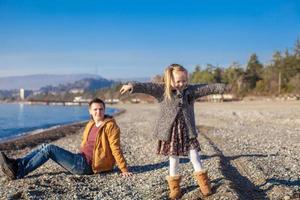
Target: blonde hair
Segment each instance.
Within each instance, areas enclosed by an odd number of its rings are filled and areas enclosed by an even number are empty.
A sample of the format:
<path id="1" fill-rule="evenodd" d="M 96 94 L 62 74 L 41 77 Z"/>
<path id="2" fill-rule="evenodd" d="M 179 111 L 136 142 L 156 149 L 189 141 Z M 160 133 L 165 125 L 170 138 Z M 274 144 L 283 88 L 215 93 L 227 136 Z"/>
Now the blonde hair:
<path id="1" fill-rule="evenodd" d="M 165 89 L 164 96 L 165 100 L 171 100 L 172 87 L 171 84 L 173 77 L 173 72 L 185 72 L 187 76 L 188 74 L 188 73 L 186 69 L 182 66 L 178 64 L 172 64 L 166 68 L 164 72 L 164 76 L 163 81 L 164 81 Z"/>

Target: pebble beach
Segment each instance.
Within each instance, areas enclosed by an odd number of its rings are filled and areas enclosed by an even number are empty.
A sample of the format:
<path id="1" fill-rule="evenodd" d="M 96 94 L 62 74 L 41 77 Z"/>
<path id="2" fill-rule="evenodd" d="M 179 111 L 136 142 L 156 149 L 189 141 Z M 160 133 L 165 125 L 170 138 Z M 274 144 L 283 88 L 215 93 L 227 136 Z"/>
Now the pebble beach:
<path id="1" fill-rule="evenodd" d="M 242 101 L 240 102 L 231 102 L 217 103 L 203 102 L 195 104 L 196 123 L 200 133 L 198 139 L 202 148 L 201 155 L 204 166 L 208 170 L 212 185 L 214 194 L 204 198 L 201 194 L 193 177 L 193 169 L 188 157 L 181 157 L 179 171 L 182 176 L 181 188 L 184 195 L 181 199 L 252 199 L 300 199 L 300 101 Z M 117 167 L 113 172 L 82 176 L 70 174 L 51 160 L 23 179 L 10 181 L 0 171 L 0 199 L 90 199 L 113 200 L 124 199 L 137 200 L 168 199 L 168 188 L 165 178 L 168 174 L 168 157 L 155 155 L 157 142 L 152 136 L 152 130 L 159 111 L 158 103 L 153 104 L 119 104 L 114 107 L 125 109 L 123 113 L 115 117 L 121 129 L 121 143 L 124 155 L 127 161 L 130 171 L 134 173 L 133 177 L 122 178 Z M 43 142 L 50 142 L 73 152 L 78 152 L 81 140 L 84 123 L 77 123 L 46 132 L 43 136 L 35 136 L 25 139 L 21 139 L 7 143 L 0 143 L 0 150 L 15 158 L 22 156 Z M 56 134 L 58 137 L 50 137 Z"/>

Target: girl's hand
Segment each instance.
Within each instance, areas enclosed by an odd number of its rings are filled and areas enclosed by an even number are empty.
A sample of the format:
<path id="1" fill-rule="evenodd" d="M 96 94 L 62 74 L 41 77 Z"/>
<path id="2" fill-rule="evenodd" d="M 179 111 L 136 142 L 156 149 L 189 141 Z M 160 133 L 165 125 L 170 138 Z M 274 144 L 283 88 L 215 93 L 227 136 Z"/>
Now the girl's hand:
<path id="1" fill-rule="evenodd" d="M 123 172 L 121 173 L 122 177 L 128 177 L 133 175 L 133 173 L 129 172 Z"/>
<path id="2" fill-rule="evenodd" d="M 129 91 L 130 92 L 131 92 L 133 88 L 134 87 L 130 84 L 126 85 L 123 85 L 121 89 L 120 88 L 120 93 L 123 94 Z"/>

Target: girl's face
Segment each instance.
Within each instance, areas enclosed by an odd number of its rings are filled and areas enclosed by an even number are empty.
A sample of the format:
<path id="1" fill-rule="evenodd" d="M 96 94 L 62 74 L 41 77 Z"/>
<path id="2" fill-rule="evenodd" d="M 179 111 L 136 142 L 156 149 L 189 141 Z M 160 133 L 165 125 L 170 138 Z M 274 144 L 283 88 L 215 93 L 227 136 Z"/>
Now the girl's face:
<path id="1" fill-rule="evenodd" d="M 175 89 L 181 91 L 186 88 L 188 82 L 187 77 L 187 73 L 183 71 L 178 71 L 174 72 L 173 70 L 172 76 L 173 75 L 171 83 L 171 86 Z"/>

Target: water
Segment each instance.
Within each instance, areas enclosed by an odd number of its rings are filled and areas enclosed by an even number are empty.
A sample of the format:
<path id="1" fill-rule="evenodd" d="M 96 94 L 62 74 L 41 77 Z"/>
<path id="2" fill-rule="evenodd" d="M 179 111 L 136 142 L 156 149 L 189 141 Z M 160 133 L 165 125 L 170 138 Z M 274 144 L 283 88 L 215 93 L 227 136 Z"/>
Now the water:
<path id="1" fill-rule="evenodd" d="M 16 104 L 0 104 L 0 141 L 17 137 L 34 131 L 37 132 L 52 127 L 70 123 L 87 120 L 89 119 L 88 106 L 54 106 L 38 105 Z M 116 109 L 106 108 L 106 113 L 111 115 L 117 111 Z"/>

